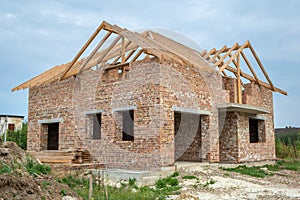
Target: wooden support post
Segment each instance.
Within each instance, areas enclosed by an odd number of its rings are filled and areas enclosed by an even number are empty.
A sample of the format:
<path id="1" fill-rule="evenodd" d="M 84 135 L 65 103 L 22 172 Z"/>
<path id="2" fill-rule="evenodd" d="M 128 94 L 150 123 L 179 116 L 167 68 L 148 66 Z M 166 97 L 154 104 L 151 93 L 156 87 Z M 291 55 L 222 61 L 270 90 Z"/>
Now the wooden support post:
<path id="1" fill-rule="evenodd" d="M 125 61 L 125 39 L 126 38 L 122 37 L 122 50 L 121 54 L 122 58 L 122 63 L 126 62 Z"/>
<path id="2" fill-rule="evenodd" d="M 87 199 L 91 200 L 92 199 L 93 189 L 93 176 L 91 173 L 89 176 L 89 198 Z"/>
<path id="3" fill-rule="evenodd" d="M 238 55 L 237 58 L 237 88 L 238 92 L 237 90 L 238 98 L 238 103 L 241 104 L 242 104 L 242 95 L 241 80 L 241 76 L 240 61 L 240 55 Z"/>

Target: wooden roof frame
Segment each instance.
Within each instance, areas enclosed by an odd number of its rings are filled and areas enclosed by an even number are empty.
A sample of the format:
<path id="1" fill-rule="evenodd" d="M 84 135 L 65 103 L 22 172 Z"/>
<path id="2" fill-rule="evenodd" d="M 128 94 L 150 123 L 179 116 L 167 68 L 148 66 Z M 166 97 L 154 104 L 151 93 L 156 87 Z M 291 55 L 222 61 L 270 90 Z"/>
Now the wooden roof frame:
<path id="1" fill-rule="evenodd" d="M 219 68 L 219 72 L 226 76 L 226 71 L 229 71 L 236 75 L 238 82 L 238 86 L 240 89 L 243 85 L 240 79 L 242 77 L 261 86 L 280 93 L 287 95 L 286 92 L 274 86 L 266 71 L 249 41 L 242 45 L 237 43 L 230 47 L 225 46 L 219 50 L 213 49 L 209 52 L 206 50 L 201 53 L 155 32 L 148 30 L 142 33 L 133 32 L 115 25 L 112 25 L 104 20 L 97 28 L 88 40 L 74 57 L 71 62 L 56 66 L 37 76 L 27 81 L 12 89 L 14 91 L 28 88 L 56 81 L 60 81 L 76 75 L 97 65 L 101 65 L 104 70 L 125 66 L 130 62 L 134 62 L 139 59 L 143 59 L 152 56 L 162 59 L 169 59 L 192 66 L 195 66 L 206 71 L 211 72 L 216 70 L 204 61 L 206 60 Z M 252 66 L 242 50 L 249 48 L 268 82 L 264 82 L 258 78 Z M 96 46 L 86 58 L 81 58 L 82 55 L 96 38 L 103 31 L 107 32 Z M 250 70 L 252 75 L 247 74 L 242 71 L 240 67 L 240 59 L 243 58 Z M 104 45 L 112 35 L 116 35 L 116 38 L 110 43 L 108 47 L 104 48 Z M 229 66 L 233 63 L 236 68 Z M 241 102 L 241 97 L 239 97 L 239 102 Z M 144 53 L 145 57 L 141 57 Z"/>
<path id="2" fill-rule="evenodd" d="M 211 72 L 215 70 L 208 65 L 202 65 L 206 62 L 200 54 L 200 53 L 175 41 L 152 31 L 146 31 L 142 33 L 133 32 L 115 25 L 112 25 L 105 21 L 103 21 L 88 40 L 82 47 L 72 60 L 71 62 L 56 66 L 41 74 L 27 81 L 12 89 L 14 91 L 28 88 L 52 82 L 66 79 L 92 67 L 99 64 L 112 65 L 117 65 L 118 59 L 123 64 L 126 62 L 133 62 L 142 58 L 141 54 L 145 54 L 145 57 L 153 56 L 162 59 L 170 59 L 193 66 L 196 66 L 202 69 Z M 89 55 L 88 57 L 78 60 L 99 34 L 102 31 L 106 31 L 105 35 Z M 115 40 L 106 48 L 102 50 L 99 50 L 108 40 L 112 34 L 116 35 Z M 110 59 L 114 59 L 111 63 L 107 63 Z M 167 41 L 168 45 L 162 44 Z M 106 65 L 105 69 L 110 69 Z"/>
<path id="3" fill-rule="evenodd" d="M 274 85 L 267 73 L 263 65 L 254 49 L 252 45 L 248 40 L 242 45 L 236 43 L 231 47 L 225 46 L 218 50 L 214 48 L 209 51 L 205 50 L 200 53 L 207 61 L 212 63 L 218 67 L 220 72 L 226 76 L 226 72 L 228 71 L 232 73 L 236 76 L 238 83 L 237 88 L 238 86 L 238 103 L 241 103 L 241 87 L 243 84 L 241 81 L 241 77 L 242 77 L 250 81 L 255 83 L 259 86 L 264 87 L 272 91 L 281 93 L 282 94 L 287 95 L 287 92 L 274 86 Z M 256 62 L 267 81 L 267 83 L 259 79 L 252 65 L 244 52 L 245 49 L 249 49 Z M 243 59 L 250 71 L 252 75 L 246 73 L 242 71 L 240 64 L 240 59 Z M 230 64 L 234 64 L 235 68 L 230 66 Z"/>

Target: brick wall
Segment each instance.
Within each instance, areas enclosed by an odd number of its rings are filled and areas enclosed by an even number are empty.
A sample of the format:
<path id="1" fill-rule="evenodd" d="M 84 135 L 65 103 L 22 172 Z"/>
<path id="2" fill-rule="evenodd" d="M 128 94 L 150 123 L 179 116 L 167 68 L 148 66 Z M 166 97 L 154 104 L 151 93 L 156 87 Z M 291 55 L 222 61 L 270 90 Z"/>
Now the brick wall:
<path id="1" fill-rule="evenodd" d="M 258 107 L 263 108 L 269 112 L 269 114 L 259 114 L 255 116 L 254 115 L 241 112 L 230 112 L 224 113 L 225 117 L 223 128 L 220 128 L 221 135 L 220 136 L 220 161 L 233 162 L 259 161 L 262 160 L 271 160 L 275 159 L 275 142 L 274 133 L 273 110 L 273 102 L 272 91 L 262 87 L 258 87 L 255 83 L 248 83 L 244 85 L 244 89 L 242 93 L 243 100 L 243 104 L 246 104 Z M 259 143 L 250 143 L 249 128 L 249 118 L 253 117 L 263 120 L 258 120 L 259 138 Z M 236 90 L 236 79 L 225 77 L 223 79 L 226 90 Z M 235 103 L 237 94 L 233 91 L 229 91 L 231 103 Z"/>
<path id="2" fill-rule="evenodd" d="M 243 101 L 252 105 L 261 106 L 271 111 L 269 115 L 263 115 L 266 119 L 265 124 L 266 143 L 251 145 L 247 143 L 249 135 L 248 128 L 248 116 L 243 113 L 229 113 L 226 118 L 219 114 L 218 105 L 236 100 L 235 79 L 223 78 L 217 73 L 210 74 L 190 66 L 170 60 L 159 60 L 154 58 L 132 63 L 124 68 L 120 75 L 117 68 L 105 71 L 98 69 L 84 71 L 76 76 L 62 81 L 31 88 L 29 94 L 29 111 L 28 150 L 38 151 L 47 148 L 47 125 L 38 124 L 38 120 L 58 118 L 63 120 L 59 126 L 59 149 L 76 148 L 88 149 L 93 157 L 101 163 L 106 163 L 109 168 L 114 168 L 138 170 L 157 170 L 161 167 L 173 165 L 175 160 L 204 161 L 212 162 L 237 160 L 241 161 L 274 158 L 274 139 L 272 93 L 267 90 L 259 90 L 252 85 L 246 85 L 245 88 Z M 117 122 L 121 115 L 117 110 L 121 108 L 134 108 L 134 141 L 122 141 L 122 131 Z M 184 108 L 209 111 L 209 114 L 201 115 L 193 115 L 181 113 L 180 124 L 174 124 L 175 118 L 173 106 Z M 93 118 L 91 113 L 95 111 L 101 112 L 101 139 L 93 139 Z M 175 136 L 174 128 L 181 131 L 179 136 Z M 258 148 L 269 151 L 262 153 Z"/>

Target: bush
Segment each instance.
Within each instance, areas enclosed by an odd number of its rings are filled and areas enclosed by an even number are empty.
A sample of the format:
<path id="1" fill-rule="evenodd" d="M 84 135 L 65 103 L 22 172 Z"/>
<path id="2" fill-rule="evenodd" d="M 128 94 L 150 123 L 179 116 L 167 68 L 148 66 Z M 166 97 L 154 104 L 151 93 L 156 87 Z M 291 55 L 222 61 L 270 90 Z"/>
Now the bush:
<path id="1" fill-rule="evenodd" d="M 27 123 L 23 123 L 22 128 L 21 130 L 15 131 L 8 131 L 6 134 L 6 141 L 10 141 L 14 142 L 21 148 L 25 150 L 27 149 Z M 3 134 L 2 139 L 4 142 L 4 136 Z"/>

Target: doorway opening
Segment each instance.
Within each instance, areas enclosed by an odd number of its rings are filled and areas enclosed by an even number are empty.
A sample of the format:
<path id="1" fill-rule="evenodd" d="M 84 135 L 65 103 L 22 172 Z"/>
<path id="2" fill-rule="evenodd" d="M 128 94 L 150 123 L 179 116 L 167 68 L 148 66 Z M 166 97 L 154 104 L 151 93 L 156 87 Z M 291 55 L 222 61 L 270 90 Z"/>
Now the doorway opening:
<path id="1" fill-rule="evenodd" d="M 201 127 L 201 118 L 199 114 L 195 114 L 180 112 L 174 112 L 174 126 L 175 148 L 175 161 L 192 161 L 201 162 L 202 160 L 202 150 Z"/>
<path id="2" fill-rule="evenodd" d="M 49 123 L 48 126 L 48 131 L 47 146 L 47 150 L 58 150 L 59 146 L 59 123 Z"/>

